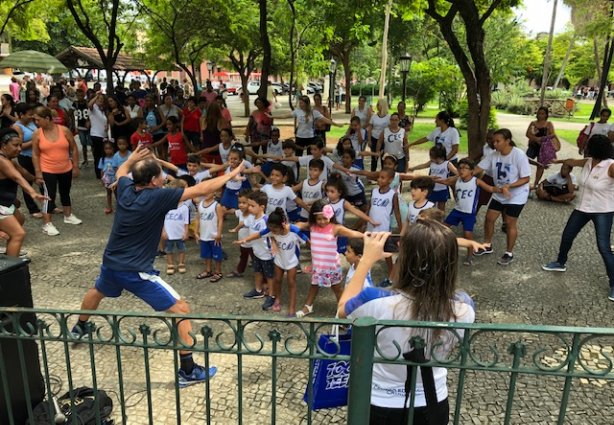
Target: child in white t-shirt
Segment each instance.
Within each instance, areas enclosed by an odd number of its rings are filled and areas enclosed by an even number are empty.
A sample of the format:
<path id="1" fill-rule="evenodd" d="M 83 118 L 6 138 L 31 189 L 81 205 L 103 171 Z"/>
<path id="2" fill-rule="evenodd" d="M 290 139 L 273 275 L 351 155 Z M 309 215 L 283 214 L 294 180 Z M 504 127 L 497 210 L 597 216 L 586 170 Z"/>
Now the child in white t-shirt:
<path id="1" fill-rule="evenodd" d="M 211 282 L 215 283 L 223 278 L 221 267 L 223 258 L 221 239 L 222 240 L 224 209 L 214 198 L 214 193 L 208 193 L 198 205 L 199 222 L 198 229 L 200 236 L 200 253 L 205 265 L 205 270 L 196 276 L 197 279 L 202 279 L 209 278 Z M 211 264 L 214 263 L 214 271 Z"/>
<path id="2" fill-rule="evenodd" d="M 244 190 L 240 191 L 238 197 L 238 209 L 234 211 L 237 218 L 238 218 L 239 224 L 247 222 L 254 219 L 254 217 L 249 211 L 249 197 L 252 191 L 245 188 Z M 243 277 L 246 268 L 250 257 L 253 259 L 253 252 L 251 243 L 247 242 L 240 245 L 240 259 L 235 270 L 226 276 L 229 277 Z M 228 231 L 233 232 L 238 232 L 238 240 L 246 239 L 250 234 L 248 227 L 238 227 L 238 226 Z"/>
<path id="3" fill-rule="evenodd" d="M 575 176 L 571 172 L 571 167 L 566 164 L 563 164 L 559 173 L 550 176 L 540 183 L 536 192 L 538 199 L 543 200 L 561 203 L 567 203 L 572 201 L 575 197 L 575 191 L 577 188 L 577 181 Z"/>
<path id="4" fill-rule="evenodd" d="M 177 271 L 182 274 L 186 272 L 185 261 L 185 253 L 186 249 L 184 241 L 188 238 L 188 228 L 190 221 L 190 213 L 189 208 L 185 202 L 181 202 L 176 209 L 170 210 L 165 216 L 162 240 L 165 240 L 165 248 L 167 264 L 167 275 L 173 275 L 175 272 L 175 252 L 177 253 L 178 259 Z M 187 187 L 187 183 L 183 180 L 178 179 L 170 182 L 169 187 L 179 188 L 183 188 Z"/>
<path id="5" fill-rule="evenodd" d="M 345 280 L 345 285 L 347 286 L 351 280 L 355 272 L 355 270 L 362 256 L 364 248 L 364 239 L 349 239 L 347 247 L 345 254 L 346 259 L 350 265 Z M 363 288 L 373 287 L 374 285 L 371 275 L 369 270 L 366 276 L 364 283 Z"/>
<path id="6" fill-rule="evenodd" d="M 269 214 L 277 208 L 280 207 L 287 213 L 287 201 L 294 201 L 299 207 L 307 209 L 309 208 L 294 192 L 291 187 L 287 186 L 284 181 L 284 180 L 288 173 L 288 169 L 284 164 L 272 164 L 270 178 L 271 183 L 264 185 L 260 190 L 267 195 L 268 201 L 266 210 L 266 214 Z"/>

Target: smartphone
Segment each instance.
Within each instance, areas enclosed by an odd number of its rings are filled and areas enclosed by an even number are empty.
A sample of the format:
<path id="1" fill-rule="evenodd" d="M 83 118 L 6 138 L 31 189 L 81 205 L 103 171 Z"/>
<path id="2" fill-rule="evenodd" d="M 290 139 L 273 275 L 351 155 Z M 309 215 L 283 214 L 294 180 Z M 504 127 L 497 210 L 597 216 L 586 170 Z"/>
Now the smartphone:
<path id="1" fill-rule="evenodd" d="M 397 253 L 399 250 L 399 244 L 401 235 L 399 234 L 391 234 L 386 241 L 385 245 L 384 246 L 384 252 L 391 253 Z"/>

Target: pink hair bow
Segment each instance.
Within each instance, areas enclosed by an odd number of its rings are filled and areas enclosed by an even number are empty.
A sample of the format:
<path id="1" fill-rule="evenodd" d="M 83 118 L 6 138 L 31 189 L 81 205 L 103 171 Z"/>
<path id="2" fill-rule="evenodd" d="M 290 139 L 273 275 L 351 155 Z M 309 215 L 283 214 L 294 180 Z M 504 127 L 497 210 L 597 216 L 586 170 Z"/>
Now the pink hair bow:
<path id="1" fill-rule="evenodd" d="M 331 205 L 330 204 L 323 206 L 322 214 L 325 218 L 330 220 L 333 216 L 334 218 L 335 213 Z"/>

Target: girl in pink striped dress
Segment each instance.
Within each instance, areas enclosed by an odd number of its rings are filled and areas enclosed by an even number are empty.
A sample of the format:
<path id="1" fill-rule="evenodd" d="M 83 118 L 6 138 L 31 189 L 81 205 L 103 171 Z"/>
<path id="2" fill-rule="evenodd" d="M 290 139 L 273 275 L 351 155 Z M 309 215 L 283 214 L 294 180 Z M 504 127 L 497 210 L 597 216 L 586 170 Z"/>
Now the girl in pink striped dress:
<path id="1" fill-rule="evenodd" d="M 303 317 L 313 312 L 313 304 L 318 293 L 320 287 L 327 287 L 332 289 L 338 301 L 343 291 L 341 283 L 343 279 L 339 253 L 337 251 L 337 236 L 344 236 L 350 238 L 362 238 L 364 234 L 349 229 L 336 223 L 334 209 L 324 200 L 319 200 L 311 206 L 308 223 L 294 223 L 302 230 L 309 230 L 312 259 L 312 279 L 306 302 L 303 308 L 296 313 L 297 318 Z"/>

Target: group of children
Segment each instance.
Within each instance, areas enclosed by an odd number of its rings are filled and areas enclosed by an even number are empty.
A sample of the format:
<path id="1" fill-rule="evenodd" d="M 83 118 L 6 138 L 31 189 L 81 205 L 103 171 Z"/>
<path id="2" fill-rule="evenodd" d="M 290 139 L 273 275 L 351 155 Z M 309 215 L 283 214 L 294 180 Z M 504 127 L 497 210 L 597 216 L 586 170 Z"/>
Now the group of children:
<path id="1" fill-rule="evenodd" d="M 365 171 L 355 157 L 369 154 L 354 149 L 350 136 L 342 138 L 337 148 L 338 162 L 329 158 L 324 144 L 319 140 L 309 147 L 311 155 L 297 156 L 293 142 L 280 140 L 275 134 L 265 154 L 260 155 L 234 140 L 223 140 L 228 146 L 223 165 L 205 164 L 195 155 L 189 155 L 185 169 L 167 163 L 172 186 L 179 187 L 194 184 L 219 172 L 229 172 L 240 165 L 247 154 L 263 164 L 256 166 L 246 160 L 242 178 L 229 181 L 221 193 L 212 193 L 201 199 L 189 200 L 166 215 L 162 246 L 167 256 L 167 274 L 186 273 L 185 242 L 192 237 L 198 242 L 204 269 L 195 278 L 217 282 L 224 278 L 222 267 L 225 255 L 222 246 L 225 220 L 237 222 L 228 232 L 238 233 L 239 258 L 236 266 L 226 277 L 243 277 L 251 258 L 254 272 L 254 287 L 243 295 L 246 299 L 264 299 L 262 309 L 281 312 L 281 291 L 284 274 L 288 285 L 288 316 L 302 317 L 311 313 L 320 287 L 330 287 L 338 299 L 342 293 L 344 280 L 340 257 L 344 253 L 350 266 L 349 277 L 362 253 L 363 231 L 392 231 L 402 235 L 424 213 L 443 220 L 434 210 L 443 211 L 448 197 L 448 187 L 452 187 L 456 205 L 444 222 L 451 226 L 462 224 L 465 238 L 472 239 L 480 190 L 492 191 L 492 187 L 473 176 L 474 163 L 468 159 L 460 160 L 457 167 L 445 160 L 445 151 L 436 146 L 430 150 L 430 162 L 410 169 L 430 168 L 429 176 L 396 172 L 398 159 L 392 155 L 384 155 L 380 172 Z M 303 307 L 297 309 L 296 276 L 304 271 L 311 274 L 311 285 Z M 389 285 L 396 275 L 393 259 L 387 258 L 388 278 L 379 285 Z M 406 202 L 401 194 L 402 181 L 410 180 L 411 202 Z M 301 250 L 310 252 L 310 266 L 300 268 Z M 375 180 L 376 185 L 367 196 L 363 177 Z M 356 217 L 351 228 L 347 226 L 346 212 Z M 465 264 L 471 265 L 473 252 L 469 247 Z M 370 275 L 364 285 L 374 285 Z M 296 183 L 296 175 L 306 176 Z M 389 246 L 391 251 L 397 251 L 399 246 Z"/>

